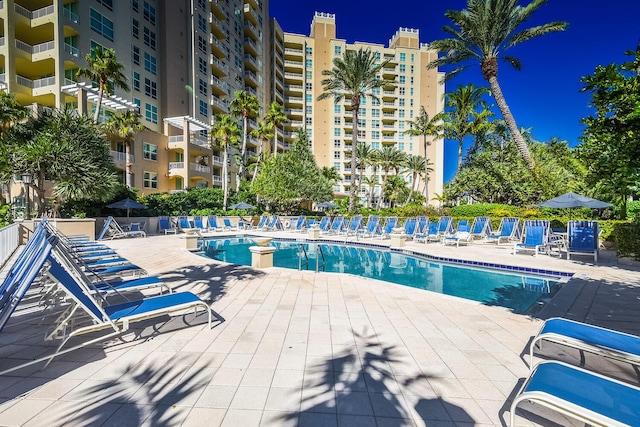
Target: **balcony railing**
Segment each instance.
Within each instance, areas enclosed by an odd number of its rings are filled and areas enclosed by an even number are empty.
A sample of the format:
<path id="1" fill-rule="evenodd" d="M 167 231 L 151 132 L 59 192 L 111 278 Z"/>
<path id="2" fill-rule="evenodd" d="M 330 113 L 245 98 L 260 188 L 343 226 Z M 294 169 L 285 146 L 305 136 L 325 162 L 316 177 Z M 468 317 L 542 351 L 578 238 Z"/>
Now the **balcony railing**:
<path id="1" fill-rule="evenodd" d="M 212 104 L 216 105 L 221 108 L 226 112 L 230 111 L 229 110 L 229 107 L 227 103 L 224 102 L 224 101 L 217 97 L 212 95 L 210 99 Z"/>
<path id="2" fill-rule="evenodd" d="M 208 140 L 205 138 L 198 136 L 193 136 L 189 139 L 191 143 L 205 148 L 210 148 L 210 144 Z"/>
<path id="3" fill-rule="evenodd" d="M 64 50 L 71 55 L 77 57 L 79 56 L 79 49 L 66 43 L 64 43 Z"/>
<path id="4" fill-rule="evenodd" d="M 212 181 L 213 183 L 218 185 L 222 185 L 222 178 L 219 176 L 214 175 L 213 177 L 212 175 Z"/>
<path id="5" fill-rule="evenodd" d="M 16 47 L 21 50 L 22 50 L 31 54 L 35 54 L 55 49 L 55 42 L 53 41 L 43 43 L 33 46 L 19 40 L 16 40 Z"/>
<path id="6" fill-rule="evenodd" d="M 299 55 L 302 56 L 303 54 L 303 50 L 301 49 L 285 48 L 285 54 Z"/>
<path id="7" fill-rule="evenodd" d="M 202 165 L 195 163 L 190 163 L 190 169 L 201 173 L 208 174 L 206 175 L 211 174 L 211 168 L 208 166 Z"/>
<path id="8" fill-rule="evenodd" d="M 77 14 L 66 8 L 63 8 L 63 16 L 75 23 L 78 23 L 79 21 L 79 17 Z"/>
<path id="9" fill-rule="evenodd" d="M 217 67 L 226 72 L 230 71 L 229 70 L 229 68 L 227 64 L 225 64 L 217 58 L 215 56 L 211 55 L 210 60 L 210 64 L 217 66 Z"/>
<path id="10" fill-rule="evenodd" d="M 303 75 L 294 73 L 285 72 L 285 75 L 284 73 L 285 78 L 292 79 L 301 80 L 303 79 Z"/>
<path id="11" fill-rule="evenodd" d="M 185 163 L 183 162 L 169 162 L 168 168 L 170 171 L 176 169 L 183 169 Z"/>
<path id="12" fill-rule="evenodd" d="M 55 77 L 49 77 L 35 80 L 31 80 L 23 76 L 17 75 L 16 78 L 17 83 L 23 86 L 30 87 L 28 88 L 34 89 L 49 86 L 55 84 Z"/>
<path id="13" fill-rule="evenodd" d="M 17 13 L 26 17 L 29 19 L 34 19 L 42 17 L 54 13 L 54 6 L 52 5 L 33 11 L 31 11 L 15 3 L 15 9 Z"/>
<path id="14" fill-rule="evenodd" d="M 254 40 L 249 37 L 245 37 L 244 39 L 244 43 L 249 45 L 253 47 L 258 53 L 261 53 L 262 49 L 260 45 L 257 44 Z"/>
<path id="15" fill-rule="evenodd" d="M 255 73 L 249 70 L 245 70 L 244 75 L 245 77 L 253 79 L 255 81 L 260 84 L 262 83 L 262 76 L 258 75 Z"/>
<path id="16" fill-rule="evenodd" d="M 220 166 L 224 165 L 223 164 L 223 160 L 221 157 L 217 156 L 212 156 L 212 159 L 213 165 Z"/>
<path id="17" fill-rule="evenodd" d="M 299 68 L 303 68 L 303 63 L 301 62 L 289 60 L 285 60 L 284 63 L 285 66 L 291 66 Z"/>
<path id="18" fill-rule="evenodd" d="M 0 37 L 0 46 L 4 46 L 5 44 L 5 37 Z"/>
<path id="19" fill-rule="evenodd" d="M 110 151 L 111 156 L 115 162 L 124 163 L 134 163 L 134 156 L 132 155 L 127 156 L 126 153 L 114 151 Z"/>

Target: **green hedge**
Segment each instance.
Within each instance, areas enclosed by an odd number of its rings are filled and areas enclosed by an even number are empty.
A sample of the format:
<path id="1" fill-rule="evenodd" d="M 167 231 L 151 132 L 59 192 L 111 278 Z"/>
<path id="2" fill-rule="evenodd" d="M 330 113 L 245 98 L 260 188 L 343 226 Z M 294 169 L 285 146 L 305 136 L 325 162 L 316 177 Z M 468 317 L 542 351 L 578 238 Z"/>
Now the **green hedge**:
<path id="1" fill-rule="evenodd" d="M 640 223 L 618 222 L 613 227 L 613 233 L 615 237 L 615 241 L 618 257 L 630 257 L 640 261 Z"/>

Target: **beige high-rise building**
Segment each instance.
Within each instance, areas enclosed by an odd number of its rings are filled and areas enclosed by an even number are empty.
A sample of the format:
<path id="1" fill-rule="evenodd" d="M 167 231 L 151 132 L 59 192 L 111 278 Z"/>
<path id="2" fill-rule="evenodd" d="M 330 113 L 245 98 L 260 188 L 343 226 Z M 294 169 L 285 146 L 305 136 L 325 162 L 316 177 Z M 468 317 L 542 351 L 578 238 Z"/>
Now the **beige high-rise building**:
<path id="1" fill-rule="evenodd" d="M 282 40 L 284 44 L 282 81 L 277 69 L 272 72 L 274 98 L 278 100 L 284 83 L 284 102 L 290 121 L 284 131 L 284 147 L 295 139 L 297 129 L 304 128 L 308 134 L 314 155 L 319 165 L 336 168 L 344 180 L 333 189 L 339 194 L 348 194 L 350 180 L 350 155 L 352 136 L 352 118 L 349 98 L 337 104 L 331 99 L 317 101 L 318 96 L 323 92 L 322 80 L 326 78 L 321 71 L 333 68 L 333 60 L 343 56 L 347 50 L 370 49 L 380 61 L 389 61 L 380 74 L 380 78 L 396 81 L 395 86 L 385 86 L 374 91 L 378 101 L 368 97 L 362 101 L 359 113 L 358 141 L 367 143 L 372 149 L 379 149 L 385 145 L 393 145 L 405 153 L 424 156 L 423 137 L 406 135 L 405 131 L 410 128 L 409 123 L 417 118 L 423 105 L 430 117 L 443 110 L 443 99 L 444 87 L 440 82 L 442 75 L 437 70 L 427 69 L 427 64 L 437 57 L 438 53 L 419 41 L 418 29 L 400 28 L 389 41 L 388 46 L 362 42 L 348 43 L 336 35 L 335 15 L 316 12 L 312 22 L 309 36 L 282 32 Z M 430 138 L 431 144 L 428 149 L 427 156 L 434 170 L 429 177 L 429 194 L 442 193 L 444 156 L 443 141 Z M 271 62 L 280 63 L 278 42 Z M 365 199 L 369 190 L 363 185 L 359 193 L 361 200 Z M 280 32 L 279 27 L 272 25 L 272 33 L 277 37 Z M 424 182 L 418 182 L 416 188 L 424 187 Z M 375 190 L 376 198 L 380 190 L 379 185 Z M 365 174 L 371 175 L 370 166 Z M 410 176 L 404 175 L 411 185 Z"/>

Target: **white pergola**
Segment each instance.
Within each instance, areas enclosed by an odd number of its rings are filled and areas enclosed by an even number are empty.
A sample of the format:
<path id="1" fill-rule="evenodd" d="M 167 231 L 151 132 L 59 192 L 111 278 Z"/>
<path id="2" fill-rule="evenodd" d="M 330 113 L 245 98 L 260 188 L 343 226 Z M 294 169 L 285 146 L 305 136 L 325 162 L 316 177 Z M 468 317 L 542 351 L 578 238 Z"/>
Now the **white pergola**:
<path id="1" fill-rule="evenodd" d="M 86 93 L 87 101 L 97 104 L 99 93 L 99 89 L 83 82 L 78 82 L 71 84 L 60 87 L 62 92 L 68 95 L 77 97 L 78 91 L 82 90 Z M 103 97 L 102 102 L 102 107 L 111 111 L 130 110 L 138 111 L 140 107 L 136 104 L 123 98 L 112 95 L 108 97 Z"/>
<path id="2" fill-rule="evenodd" d="M 164 123 L 180 129 L 184 129 L 185 122 L 189 123 L 189 129 L 191 132 L 202 131 L 209 131 L 211 127 L 205 123 L 194 118 L 189 116 L 175 116 L 177 117 L 165 118 L 163 120 Z"/>

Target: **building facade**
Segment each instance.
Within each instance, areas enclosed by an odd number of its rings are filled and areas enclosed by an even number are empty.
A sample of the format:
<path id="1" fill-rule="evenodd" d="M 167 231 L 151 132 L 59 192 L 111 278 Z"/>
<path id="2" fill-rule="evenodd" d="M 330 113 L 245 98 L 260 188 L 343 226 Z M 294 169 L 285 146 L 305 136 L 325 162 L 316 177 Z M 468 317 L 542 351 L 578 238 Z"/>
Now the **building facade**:
<path id="1" fill-rule="evenodd" d="M 89 82 L 76 79 L 77 70 L 86 66 L 85 56 L 95 47 L 113 48 L 128 80 L 129 92 L 117 88 L 112 96 L 103 100 L 101 119 L 128 109 L 137 109 L 146 130 L 136 136 L 130 157 L 126 159 L 124 143 L 116 139 L 111 141 L 111 153 L 123 183 L 126 163 L 132 164 L 133 184 L 142 193 L 182 191 L 188 187 L 221 186 L 224 178 L 233 186 L 236 177 L 232 167 L 228 177 L 222 177 L 222 156 L 219 149 L 210 145 L 207 135 L 215 115 L 229 113 L 229 104 L 237 90 L 243 90 L 257 97 L 263 117 L 272 101 L 283 105 L 290 122 L 277 130 L 273 144 L 263 147 L 257 138 L 248 137 L 248 155 L 255 155 L 264 150 L 286 151 L 300 128 L 307 128 L 318 165 L 334 167 L 343 175 L 345 181 L 335 188 L 336 193 L 345 193 L 350 173 L 345 153 L 349 148 L 350 113 L 343 104 L 334 106 L 332 101 L 315 101 L 321 90 L 322 70 L 330 68 L 334 57 L 342 55 L 347 49 L 370 48 L 383 59 L 393 59 L 381 77 L 395 76 L 399 86 L 380 93 L 382 105 L 363 105 L 362 139 L 376 149 L 384 144 L 394 144 L 406 153 L 421 154 L 421 139 L 404 135 L 408 120 L 414 119 L 423 105 L 431 116 L 442 109 L 442 87 L 437 83 L 438 73 L 425 67 L 437 54 L 419 43 L 417 30 L 400 29 L 387 46 L 361 43 L 349 44 L 336 37 L 335 16 L 317 12 L 309 36 L 285 33 L 276 20 L 268 17 L 268 0 L 0 0 L 0 84 L 21 103 L 35 109 L 73 107 L 86 114 L 93 114 L 98 90 Z M 431 195 L 442 190 L 442 143 L 434 142 L 428 154 L 435 170 L 430 182 Z M 249 131 L 257 127 L 257 118 L 248 120 Z M 16 204 L 25 196 L 23 192 L 14 192 Z"/>

